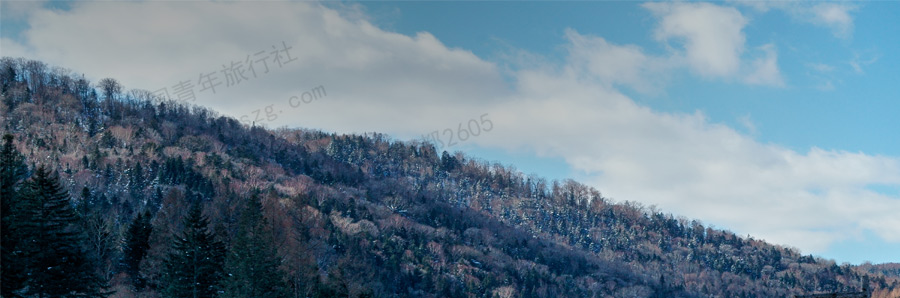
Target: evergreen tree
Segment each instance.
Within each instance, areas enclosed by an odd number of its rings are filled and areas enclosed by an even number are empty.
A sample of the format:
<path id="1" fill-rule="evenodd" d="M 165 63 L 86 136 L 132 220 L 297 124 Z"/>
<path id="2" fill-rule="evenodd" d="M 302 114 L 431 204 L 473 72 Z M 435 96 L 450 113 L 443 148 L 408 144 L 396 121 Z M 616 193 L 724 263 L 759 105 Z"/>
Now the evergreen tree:
<path id="1" fill-rule="evenodd" d="M 102 289 L 107 285 L 98 274 L 96 262 L 86 247 L 84 234 L 81 229 L 80 220 L 67 193 L 60 184 L 57 176 L 41 165 L 35 172 L 31 179 L 25 183 L 20 193 L 22 202 L 21 217 L 21 226 L 24 243 L 23 248 L 27 264 L 28 281 L 25 291 L 26 296 L 49 297 L 75 296 L 90 297 L 103 297 Z"/>
<path id="2" fill-rule="evenodd" d="M 3 144 L 0 150 L 0 198 L 3 198 L 3 207 L 4 214 L 7 214 L 8 208 L 11 208 L 12 200 L 16 191 L 15 186 L 25 177 L 27 170 L 24 157 L 15 148 L 13 142 L 14 136 L 10 134 L 3 135 Z"/>
<path id="3" fill-rule="evenodd" d="M 3 68 L 1 73 L 0 71 L 0 94 L 5 94 L 16 81 L 16 71 L 11 61 L 3 61 Z M 15 109 L 11 96 L 5 96 L 5 100 L 9 106 L 9 110 Z"/>
<path id="4" fill-rule="evenodd" d="M 137 162 L 135 166 L 131 171 L 129 176 L 129 180 L 130 192 L 132 196 L 139 201 L 143 201 L 144 197 L 143 191 L 146 186 L 143 172 L 144 172 L 141 162 Z"/>
<path id="5" fill-rule="evenodd" d="M 148 210 L 137 216 L 129 226 L 127 232 L 123 249 L 123 256 L 122 265 L 125 272 L 131 277 L 132 283 L 138 290 L 144 287 L 144 280 L 140 274 L 140 264 L 146 255 L 150 247 L 149 239 L 152 232 L 151 216 Z"/>
<path id="6" fill-rule="evenodd" d="M 457 159 L 446 151 L 443 151 L 442 155 L 441 156 L 441 165 L 440 163 L 441 170 L 448 172 L 451 172 L 457 168 L 459 164 L 458 163 Z"/>
<path id="7" fill-rule="evenodd" d="M 94 204 L 93 197 L 89 188 L 85 186 L 82 188 L 81 195 L 81 201 L 79 205 L 80 206 L 79 211 L 82 214 L 86 214 L 94 207 L 93 202 Z"/>
<path id="8" fill-rule="evenodd" d="M 20 202 L 16 196 L 19 182 L 26 177 L 27 168 L 24 161 L 24 157 L 13 146 L 13 135 L 7 134 L 3 137 L 4 141 L 0 155 L 0 203 L 3 207 L 0 211 L 0 246 L 0 281 L 0 297 L 17 297 L 14 293 L 25 286 L 25 264 L 20 251 L 21 235 L 18 228 L 19 224 L 17 218 Z"/>
<path id="9" fill-rule="evenodd" d="M 247 203 L 240 216 L 237 233 L 234 238 L 231 248 L 226 258 L 225 272 L 229 274 L 223 281 L 222 285 L 224 293 L 221 297 L 287 297 L 288 294 L 283 272 L 278 268 L 282 260 L 277 254 L 271 229 L 262 214 L 262 207 L 257 196 L 253 195 Z"/>
<path id="10" fill-rule="evenodd" d="M 204 298 L 215 297 L 218 291 L 224 259 L 224 245 L 214 237 L 213 233 L 209 229 L 209 221 L 202 213 L 202 208 L 199 202 L 192 206 L 184 222 L 184 230 L 174 239 L 172 250 L 164 262 L 162 281 L 163 288 L 162 293 L 164 297 L 179 297 Z"/>

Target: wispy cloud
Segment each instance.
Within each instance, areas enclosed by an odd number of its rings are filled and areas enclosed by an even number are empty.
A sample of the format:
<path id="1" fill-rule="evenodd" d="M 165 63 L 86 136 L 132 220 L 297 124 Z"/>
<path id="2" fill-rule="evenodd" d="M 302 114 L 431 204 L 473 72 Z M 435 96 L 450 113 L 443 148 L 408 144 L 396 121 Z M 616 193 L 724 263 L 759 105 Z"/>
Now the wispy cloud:
<path id="1" fill-rule="evenodd" d="M 739 124 L 741 124 L 749 135 L 753 136 L 758 134 L 758 130 L 750 115 L 748 114 L 737 118 Z"/>
<path id="2" fill-rule="evenodd" d="M 870 52 L 868 53 L 855 53 L 852 59 L 848 63 L 854 71 L 858 74 L 864 74 L 865 72 L 864 67 L 873 64 L 879 60 L 880 56 Z"/>
<path id="3" fill-rule="evenodd" d="M 749 73 L 744 77 L 744 81 L 749 84 L 759 85 L 784 86 L 784 79 L 783 79 L 777 63 L 778 57 L 774 45 L 770 44 L 759 47 L 760 51 L 764 53 L 764 56 L 755 59 L 751 64 Z"/>
<path id="4" fill-rule="evenodd" d="M 670 59 L 646 55 L 640 47 L 633 45 L 618 45 L 610 43 L 601 37 L 582 35 L 572 29 L 566 29 L 565 34 L 568 51 L 568 70 L 582 75 L 587 78 L 593 78 L 595 82 L 612 86 L 626 86 L 642 92 L 653 92 L 663 89 L 666 80 L 664 74 L 672 69 Z"/>
<path id="5" fill-rule="evenodd" d="M 812 87 L 821 91 L 831 91 L 836 88 L 835 83 L 840 81 L 835 74 L 835 67 L 831 65 L 822 63 L 805 63 L 806 68 L 810 70 L 806 74 L 816 82 L 818 82 Z"/>
<path id="6" fill-rule="evenodd" d="M 836 37 L 844 38 L 848 38 L 852 36 L 854 25 L 853 18 L 850 13 L 856 8 L 850 5 L 838 3 L 819 3 L 809 9 L 811 22 L 830 28 Z"/>
<path id="7" fill-rule="evenodd" d="M 806 63 L 807 67 L 818 72 L 826 73 L 834 71 L 834 67 L 830 65 L 822 63 Z"/>
<path id="8" fill-rule="evenodd" d="M 750 0 L 746 1 L 732 1 L 736 3 L 753 8 L 759 11 L 779 10 L 786 12 L 794 19 L 829 29 L 835 37 L 842 39 L 847 39 L 852 37 L 854 26 L 854 19 L 852 13 L 858 8 L 854 4 L 847 2 L 827 2 L 805 1 L 757 1 Z"/>

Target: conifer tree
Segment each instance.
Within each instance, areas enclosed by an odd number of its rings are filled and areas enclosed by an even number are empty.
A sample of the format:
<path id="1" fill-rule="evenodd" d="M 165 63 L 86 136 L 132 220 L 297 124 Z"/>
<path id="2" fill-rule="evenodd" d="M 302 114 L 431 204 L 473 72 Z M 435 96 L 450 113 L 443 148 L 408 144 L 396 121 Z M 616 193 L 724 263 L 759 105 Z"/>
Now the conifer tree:
<path id="1" fill-rule="evenodd" d="M 149 241 L 153 228 L 151 222 L 152 217 L 148 210 L 137 216 L 129 226 L 125 238 L 125 242 L 123 248 L 123 256 L 122 265 L 124 270 L 130 277 L 134 286 L 138 289 L 144 288 L 144 280 L 140 274 L 140 264 L 146 255 L 150 247 Z"/>
<path id="2" fill-rule="evenodd" d="M 164 270 L 162 278 L 162 296 L 167 297 L 173 297 L 208 298 L 215 297 L 218 293 L 224 259 L 224 244 L 215 239 L 214 235 L 209 229 L 209 221 L 202 213 L 201 203 L 195 203 L 190 210 L 184 222 L 184 230 L 174 238 L 172 250 L 164 262 Z"/>
<path id="3" fill-rule="evenodd" d="M 143 201 L 144 197 L 144 188 L 146 187 L 143 173 L 144 171 L 141 162 L 137 162 L 134 168 L 130 173 L 129 178 L 129 186 L 131 187 L 130 192 L 133 197 L 139 201 Z"/>
<path id="4" fill-rule="evenodd" d="M 25 265 L 24 260 L 21 256 L 19 225 L 17 218 L 20 202 L 16 195 L 21 180 L 25 178 L 27 171 L 23 156 L 16 150 L 13 144 L 14 137 L 7 133 L 3 138 L 3 144 L 0 150 L 0 203 L 2 207 L 0 213 L 0 259 L 0 297 L 17 297 L 14 292 L 24 287 L 25 283 Z"/>
<path id="5" fill-rule="evenodd" d="M 226 258 L 225 269 L 227 275 L 223 282 L 223 297 L 286 297 L 288 294 L 283 272 L 279 267 L 281 260 L 274 245 L 274 239 L 271 228 L 266 222 L 262 214 L 262 206 L 257 196 L 253 195 L 243 209 L 238 222 L 238 229 Z"/>
<path id="6" fill-rule="evenodd" d="M 12 199 L 15 194 L 17 184 L 25 177 L 27 170 L 24 158 L 15 148 L 13 142 L 14 136 L 10 134 L 3 135 L 3 144 L 0 150 L 0 198 L 3 198 L 3 208 L 10 208 L 12 207 L 7 204 L 12 204 Z M 4 212 L 9 210 L 3 209 Z"/>
<path id="7" fill-rule="evenodd" d="M 21 204 L 21 232 L 25 242 L 22 246 L 27 264 L 27 285 L 25 296 L 50 297 L 74 296 L 91 297 L 102 297 L 106 283 L 97 273 L 96 261 L 89 252 L 85 244 L 86 240 L 79 219 L 68 194 L 59 183 L 59 177 L 41 165 L 25 184 L 20 192 Z"/>

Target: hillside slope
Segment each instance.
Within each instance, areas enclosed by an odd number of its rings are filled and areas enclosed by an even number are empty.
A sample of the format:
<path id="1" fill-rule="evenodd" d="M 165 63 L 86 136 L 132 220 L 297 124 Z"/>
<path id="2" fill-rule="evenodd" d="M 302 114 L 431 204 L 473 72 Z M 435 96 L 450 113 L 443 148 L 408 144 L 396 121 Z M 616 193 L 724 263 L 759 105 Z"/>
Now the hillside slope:
<path id="1" fill-rule="evenodd" d="M 260 196 L 292 297 L 324 296 L 383 297 L 779 297 L 814 292 L 862 289 L 863 275 L 871 275 L 869 287 L 882 296 L 900 287 L 896 278 L 798 253 L 794 250 L 706 227 L 701 222 L 672 216 L 634 202 L 611 202 L 596 190 L 574 181 L 549 181 L 468 156 L 436 151 L 431 144 L 395 141 L 382 134 L 340 135 L 301 129 L 269 130 L 245 125 L 202 107 L 153 100 L 151 92 L 136 90 L 123 93 L 111 79 L 95 85 L 61 68 L 51 68 L 38 61 L 3 58 L 0 68 L 2 133 L 15 135 L 15 148 L 25 156 L 31 169 L 40 164 L 56 170 L 84 218 L 99 223 L 88 229 L 90 243 L 118 297 L 155 297 L 161 286 L 163 259 L 171 251 L 173 235 L 184 229 L 182 221 L 193 203 L 202 204 L 216 234 L 224 243 L 233 243 L 242 207 L 253 194 Z M 130 223 L 144 211 L 151 215 L 150 249 L 138 268 L 147 285 L 138 289 L 121 265 L 124 241 Z"/>

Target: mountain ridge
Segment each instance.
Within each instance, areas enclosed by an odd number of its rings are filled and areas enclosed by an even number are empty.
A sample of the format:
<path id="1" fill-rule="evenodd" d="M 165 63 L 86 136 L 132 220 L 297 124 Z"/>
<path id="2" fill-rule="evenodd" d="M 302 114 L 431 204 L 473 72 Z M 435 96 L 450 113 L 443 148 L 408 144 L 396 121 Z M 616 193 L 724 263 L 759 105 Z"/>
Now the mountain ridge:
<path id="1" fill-rule="evenodd" d="M 673 216 L 634 202 L 612 202 L 595 189 L 571 180 L 551 181 L 457 153 L 439 152 L 430 143 L 393 141 L 384 134 L 344 135 L 301 129 L 267 129 L 243 124 L 206 108 L 156 100 L 151 92 L 139 90 L 126 91 L 112 78 L 93 84 L 65 69 L 30 60 L 3 57 L 0 67 L 3 133 L 15 134 L 18 148 L 32 165 L 45 164 L 57 170 L 65 187 L 85 213 L 99 212 L 104 226 L 93 232 L 113 235 L 95 243 L 103 270 L 118 295 L 157 296 L 164 262 L 172 237 L 184 228 L 180 222 L 193 202 L 205 205 L 206 214 L 222 240 L 233 239 L 241 205 L 254 193 L 259 193 L 266 218 L 271 222 L 282 270 L 294 296 L 413 297 L 788 297 L 799 294 L 860 289 L 866 274 L 876 297 L 898 297 L 900 282 L 892 265 L 864 266 L 840 265 L 786 248 L 704 226 L 701 222 Z M 143 211 L 153 215 L 149 251 L 139 270 L 149 286 L 139 292 L 117 266 L 123 252 L 118 243 L 124 236 L 124 227 Z"/>

